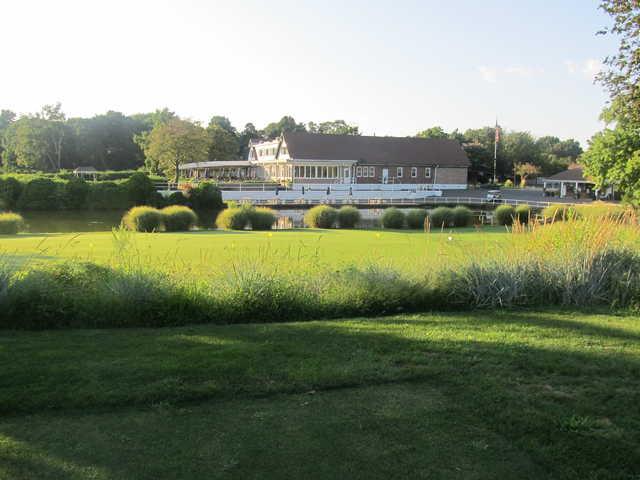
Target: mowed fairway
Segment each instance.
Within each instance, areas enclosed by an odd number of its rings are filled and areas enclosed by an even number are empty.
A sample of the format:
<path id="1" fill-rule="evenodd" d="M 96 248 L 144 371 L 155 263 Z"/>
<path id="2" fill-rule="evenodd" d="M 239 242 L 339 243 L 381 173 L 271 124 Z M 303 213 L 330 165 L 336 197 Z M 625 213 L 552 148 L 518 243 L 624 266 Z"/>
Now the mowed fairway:
<path id="1" fill-rule="evenodd" d="M 637 316 L 523 311 L 399 316 L 380 318 L 263 325 L 206 326 L 154 329 L 82 330 L 0 333 L 0 479 L 240 479 L 325 478 L 535 479 L 548 478 L 631 479 L 640 475 L 640 321 Z"/>
<path id="2" fill-rule="evenodd" d="M 279 230 L 270 232 L 232 231 L 204 231 L 184 233 L 162 233 L 118 235 L 128 237 L 127 245 L 136 256 L 151 264 L 159 266 L 178 263 L 192 266 L 197 265 L 224 266 L 230 262 L 250 259 L 283 264 L 317 263 L 327 265 L 355 264 L 364 261 L 385 261 L 404 267 L 415 267 L 417 261 L 445 255 L 469 256 L 504 246 L 511 240 L 504 227 L 485 227 L 480 229 L 470 228 L 434 232 L 427 234 L 420 231 L 350 230 L 325 230 L 311 229 Z M 0 254 L 33 259 L 71 258 L 81 260 L 104 262 L 111 260 L 121 247 L 111 232 L 95 233 L 57 234 L 23 234 L 11 237 L 0 235 Z"/>

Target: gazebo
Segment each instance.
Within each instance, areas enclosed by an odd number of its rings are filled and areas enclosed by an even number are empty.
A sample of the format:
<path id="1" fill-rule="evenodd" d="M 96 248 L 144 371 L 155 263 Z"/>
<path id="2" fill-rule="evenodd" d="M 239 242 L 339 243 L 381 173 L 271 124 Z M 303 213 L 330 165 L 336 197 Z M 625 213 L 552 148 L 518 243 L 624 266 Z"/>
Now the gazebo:
<path id="1" fill-rule="evenodd" d="M 76 168 L 75 168 L 73 172 L 76 177 L 84 179 L 87 177 L 91 177 L 95 181 L 97 177 L 97 172 L 98 172 L 94 167 L 90 166 L 80 166 Z"/>

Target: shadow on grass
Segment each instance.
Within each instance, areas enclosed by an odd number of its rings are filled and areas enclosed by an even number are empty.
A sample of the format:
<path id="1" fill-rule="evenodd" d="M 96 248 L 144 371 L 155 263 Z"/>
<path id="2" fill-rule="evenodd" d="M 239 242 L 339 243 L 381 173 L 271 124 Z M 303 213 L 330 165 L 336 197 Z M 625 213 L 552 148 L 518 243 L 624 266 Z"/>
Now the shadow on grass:
<path id="1" fill-rule="evenodd" d="M 365 320 L 259 325 L 23 333 L 5 333 L 0 337 L 6 347 L 0 353 L 6 367 L 0 375 L 0 404 L 12 417 L 0 429 L 6 439 L 1 449 L 14 479 L 31 470 L 29 448 L 53 458 L 66 458 L 64 465 L 92 465 L 99 469 L 118 470 L 118 459 L 103 453 L 111 451 L 124 455 L 132 438 L 151 443 L 128 452 L 132 477 L 138 463 L 166 457 L 163 441 L 180 450 L 183 459 L 197 463 L 199 445 L 208 444 L 216 454 L 216 466 L 203 466 L 203 475 L 216 473 L 221 464 L 242 460 L 244 477 L 270 473 L 274 479 L 286 474 L 286 464 L 270 464 L 269 455 L 283 459 L 283 449 L 292 452 L 289 468 L 297 469 L 306 462 L 334 462 L 336 470 L 317 469 L 315 473 L 347 475 L 349 465 L 361 468 L 362 478 L 389 478 L 388 461 L 400 470 L 422 467 L 423 476 L 470 478 L 517 478 L 530 474 L 532 478 L 632 478 L 640 466 L 639 434 L 640 360 L 636 334 L 596 324 L 596 317 L 585 322 L 547 313 L 520 312 L 493 317 L 489 314 L 418 315 Z M 462 424 L 469 431 L 489 432 L 505 442 L 530 456 L 537 468 L 527 472 L 516 459 L 500 477 L 494 463 L 503 449 L 484 451 L 485 458 L 479 458 L 466 448 L 452 453 L 452 443 L 464 441 Z M 367 389 L 368 395 L 338 397 L 314 410 L 288 414 L 305 402 L 304 392 L 339 395 L 347 388 Z M 485 476 L 457 475 L 455 470 L 440 475 L 432 459 L 445 457 L 489 473 Z M 402 407 L 380 426 L 375 416 L 394 397 Z M 377 453 L 399 449 L 393 459 L 362 453 L 365 444 L 374 445 Z M 415 410 L 436 395 L 440 406 L 433 415 Z M 160 407 L 172 427 L 153 436 L 157 422 L 165 421 L 154 413 Z M 40 419 L 15 415 L 21 411 L 39 411 L 58 408 Z M 84 478 L 80 472 L 52 470 L 48 474 L 60 478 Z M 260 421 L 262 410 L 270 410 L 271 424 Z M 206 433 L 225 432 L 213 445 Z M 430 445 L 422 455 L 407 450 L 421 445 Z M 384 402 L 371 388 L 387 388 Z M 231 403 L 202 405 L 204 400 L 219 400 Z M 332 420 L 334 413 L 347 427 L 343 429 Z M 361 433 L 373 428 L 375 439 Z M 295 394 L 291 399 L 278 399 L 280 394 Z M 196 412 L 182 423 L 177 417 Z M 306 469 L 299 473 L 323 478 Z M 436 432 L 441 442 L 434 441 L 429 432 Z M 349 452 L 337 454 L 335 444 Z M 407 443 L 394 441 L 402 437 L 412 439 Z M 10 447 L 14 441 L 26 447 Z M 209 429 L 196 429 L 198 422 Z M 183 463 L 170 468 L 187 468 Z"/>

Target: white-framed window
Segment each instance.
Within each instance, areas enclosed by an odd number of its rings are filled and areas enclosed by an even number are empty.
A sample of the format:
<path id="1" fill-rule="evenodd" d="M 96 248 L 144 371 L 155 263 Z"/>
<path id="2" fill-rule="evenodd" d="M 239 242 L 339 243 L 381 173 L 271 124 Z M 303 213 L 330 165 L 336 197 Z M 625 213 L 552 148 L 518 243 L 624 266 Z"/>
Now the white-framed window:
<path id="1" fill-rule="evenodd" d="M 425 178 L 431 178 L 431 167 L 426 167 L 425 170 Z"/>
<path id="2" fill-rule="evenodd" d="M 358 166 L 357 168 L 356 166 L 356 177 L 361 177 L 362 175 L 362 167 Z"/>
<path id="3" fill-rule="evenodd" d="M 418 171 L 417 167 L 411 167 L 411 176 L 412 178 L 416 178 L 417 176 L 417 171 Z"/>
<path id="4" fill-rule="evenodd" d="M 362 175 L 363 177 L 367 177 L 369 176 L 368 173 L 368 167 L 364 166 L 362 168 Z"/>
<path id="5" fill-rule="evenodd" d="M 375 178 L 375 167 L 371 166 L 369 168 L 369 177 L 373 178 L 374 176 Z"/>
<path id="6" fill-rule="evenodd" d="M 397 167 L 396 177 L 397 176 L 399 178 L 403 177 L 403 167 Z"/>

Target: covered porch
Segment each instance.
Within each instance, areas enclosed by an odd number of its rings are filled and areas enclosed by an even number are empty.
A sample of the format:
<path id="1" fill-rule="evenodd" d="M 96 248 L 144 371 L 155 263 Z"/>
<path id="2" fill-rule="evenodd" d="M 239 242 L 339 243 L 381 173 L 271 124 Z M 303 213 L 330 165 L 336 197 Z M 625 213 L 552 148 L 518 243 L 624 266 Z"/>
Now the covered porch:
<path id="1" fill-rule="evenodd" d="M 231 180 L 235 181 L 242 180 L 251 180 L 256 178 L 256 168 L 250 161 L 210 161 L 206 162 L 200 162 L 184 164 L 179 167 L 182 177 L 194 180 L 203 180 L 207 179 L 224 180 Z"/>

